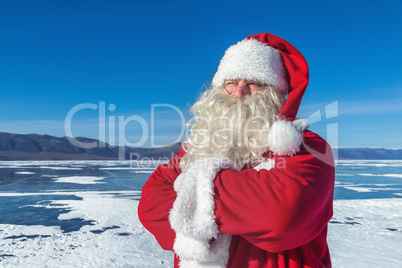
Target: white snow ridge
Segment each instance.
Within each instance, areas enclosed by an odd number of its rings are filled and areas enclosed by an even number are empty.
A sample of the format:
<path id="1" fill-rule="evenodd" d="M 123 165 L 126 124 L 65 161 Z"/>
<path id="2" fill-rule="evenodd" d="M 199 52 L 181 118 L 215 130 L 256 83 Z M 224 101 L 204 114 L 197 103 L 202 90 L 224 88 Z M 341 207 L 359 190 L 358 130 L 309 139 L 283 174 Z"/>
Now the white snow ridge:
<path id="1" fill-rule="evenodd" d="M 101 180 L 105 179 L 104 177 L 86 176 L 72 176 L 68 177 L 63 177 L 53 178 L 56 182 L 63 183 L 85 184 L 102 184 L 106 182 L 98 182 Z"/>

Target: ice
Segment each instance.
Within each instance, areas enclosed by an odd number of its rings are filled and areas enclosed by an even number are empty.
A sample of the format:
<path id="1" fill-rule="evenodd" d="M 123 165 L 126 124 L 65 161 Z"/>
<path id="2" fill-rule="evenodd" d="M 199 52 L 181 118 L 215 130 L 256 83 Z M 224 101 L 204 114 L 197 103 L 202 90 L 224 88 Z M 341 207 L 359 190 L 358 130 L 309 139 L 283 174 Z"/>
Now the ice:
<path id="1" fill-rule="evenodd" d="M 52 178 L 57 182 L 62 183 L 66 183 L 85 184 L 102 184 L 106 182 L 99 182 L 99 180 L 101 180 L 105 179 L 104 177 L 88 176 L 72 176 L 68 177 L 64 177 Z"/>

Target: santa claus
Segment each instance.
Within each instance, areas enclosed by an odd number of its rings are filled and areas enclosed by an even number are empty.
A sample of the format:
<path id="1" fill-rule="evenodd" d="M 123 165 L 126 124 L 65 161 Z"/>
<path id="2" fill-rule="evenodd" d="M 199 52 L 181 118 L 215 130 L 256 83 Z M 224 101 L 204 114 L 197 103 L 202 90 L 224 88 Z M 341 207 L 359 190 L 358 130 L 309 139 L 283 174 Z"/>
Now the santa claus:
<path id="1" fill-rule="evenodd" d="M 334 165 L 331 149 L 321 137 L 307 129 L 309 121 L 295 118 L 303 95 L 308 83 L 308 66 L 302 55 L 287 41 L 267 33 L 251 36 L 228 48 L 219 65 L 211 86 L 190 109 L 195 118 L 189 138 L 183 143 L 183 147 L 168 164 L 158 166 L 144 186 L 138 210 L 140 221 L 155 237 L 163 249 L 175 252 L 175 267 L 332 267 L 326 239 L 328 222 L 332 216 L 332 208 L 334 184 Z"/>

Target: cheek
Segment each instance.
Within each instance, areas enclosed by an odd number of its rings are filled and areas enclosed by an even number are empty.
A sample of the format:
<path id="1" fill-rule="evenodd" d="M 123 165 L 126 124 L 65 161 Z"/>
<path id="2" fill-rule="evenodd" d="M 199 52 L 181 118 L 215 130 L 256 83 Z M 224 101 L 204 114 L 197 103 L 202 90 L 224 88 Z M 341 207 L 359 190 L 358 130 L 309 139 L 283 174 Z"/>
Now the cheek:
<path id="1" fill-rule="evenodd" d="M 263 90 L 258 88 L 256 89 L 252 89 L 251 92 L 252 93 Z"/>
<path id="2" fill-rule="evenodd" d="M 222 91 L 228 95 L 232 95 L 225 89 Z"/>

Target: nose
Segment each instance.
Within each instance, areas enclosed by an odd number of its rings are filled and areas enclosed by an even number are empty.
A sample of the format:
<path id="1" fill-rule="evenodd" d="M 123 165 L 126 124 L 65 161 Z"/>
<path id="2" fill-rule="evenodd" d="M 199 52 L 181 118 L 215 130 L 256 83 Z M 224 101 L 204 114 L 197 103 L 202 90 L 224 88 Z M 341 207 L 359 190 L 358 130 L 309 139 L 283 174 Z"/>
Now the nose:
<path id="1" fill-rule="evenodd" d="M 242 98 L 246 96 L 245 89 L 246 81 L 244 80 L 240 80 L 237 86 L 237 87 L 236 91 L 232 94 L 232 96 L 238 98 Z"/>

